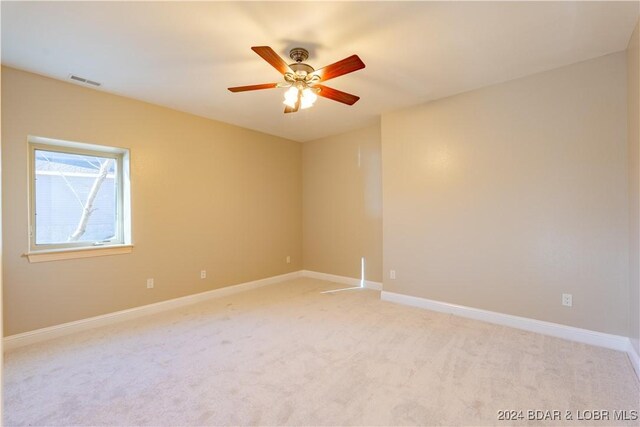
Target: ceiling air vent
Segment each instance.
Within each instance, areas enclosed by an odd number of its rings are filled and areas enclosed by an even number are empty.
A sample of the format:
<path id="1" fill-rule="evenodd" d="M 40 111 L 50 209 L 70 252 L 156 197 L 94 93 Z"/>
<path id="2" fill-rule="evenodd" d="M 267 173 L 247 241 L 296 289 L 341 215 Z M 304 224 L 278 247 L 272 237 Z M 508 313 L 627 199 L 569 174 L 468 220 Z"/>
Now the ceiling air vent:
<path id="1" fill-rule="evenodd" d="M 85 84 L 86 84 L 98 87 L 101 86 L 101 83 L 94 81 L 81 77 L 74 75 L 70 74 L 72 75 L 69 75 L 69 79 Z"/>

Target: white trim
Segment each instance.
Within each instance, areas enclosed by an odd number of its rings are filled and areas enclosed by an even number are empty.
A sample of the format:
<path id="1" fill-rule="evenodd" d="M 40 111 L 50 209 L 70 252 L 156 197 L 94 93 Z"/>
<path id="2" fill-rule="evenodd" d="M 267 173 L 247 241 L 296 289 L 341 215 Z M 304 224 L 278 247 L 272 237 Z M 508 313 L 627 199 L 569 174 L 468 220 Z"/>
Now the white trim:
<path id="1" fill-rule="evenodd" d="M 330 274 L 307 270 L 301 270 L 301 276 L 321 280 L 357 287 L 361 286 L 361 279 L 354 278 L 343 276 Z M 381 291 L 382 289 L 382 283 L 378 282 L 371 281 L 365 280 L 365 288 Z"/>
<path id="2" fill-rule="evenodd" d="M 330 274 L 307 270 L 301 270 L 301 276 L 321 280 L 337 283 L 343 284 L 356 287 L 359 287 L 361 283 L 360 279 Z"/>
<path id="3" fill-rule="evenodd" d="M 300 277 L 300 271 L 289 273 L 217 289 L 142 306 L 106 314 L 31 331 L 3 338 L 4 350 L 8 350 L 86 330 L 148 315 L 188 305 L 207 300 L 226 296 L 268 285 Z"/>
<path id="4" fill-rule="evenodd" d="M 116 233 L 111 242 L 117 245 L 128 245 L 132 244 L 131 229 L 130 175 L 129 171 L 130 163 L 130 153 L 128 149 L 109 146 L 103 146 L 70 141 L 66 141 L 29 135 L 27 139 L 28 157 L 28 183 L 29 231 L 28 235 L 29 241 L 29 253 L 49 250 L 64 249 L 92 248 L 92 242 L 81 241 L 77 242 L 63 242 L 44 244 L 36 244 L 36 237 L 37 233 L 35 179 L 38 174 L 36 170 L 36 151 L 40 150 L 100 157 L 101 158 L 112 158 L 116 164 L 116 173 L 111 175 L 115 177 L 116 197 Z M 43 257 L 43 261 L 53 261 L 56 257 Z M 34 261 L 29 257 L 30 262 L 38 262 L 36 256 Z M 90 257 L 86 254 L 77 258 Z M 70 257 L 63 257 L 58 259 L 67 259 Z"/>
<path id="5" fill-rule="evenodd" d="M 382 291 L 381 299 L 385 301 L 402 304 L 473 319 L 533 332 L 611 349 L 627 352 L 631 343 L 627 337 L 615 335 L 559 324 L 490 311 L 432 300 L 424 298 L 389 292 Z"/>
<path id="6" fill-rule="evenodd" d="M 627 350 L 627 354 L 635 372 L 639 380 L 640 380 L 640 356 L 634 347 L 631 342 L 631 340 L 629 340 L 628 348 Z"/>
<path id="7" fill-rule="evenodd" d="M 35 263 L 71 259 L 105 256 L 131 253 L 133 249 L 133 245 L 125 245 L 120 244 L 116 245 L 108 245 L 87 247 L 73 248 L 53 249 L 29 252 L 23 255 L 27 257 L 30 263 Z"/>
<path id="8" fill-rule="evenodd" d="M 381 282 L 377 282 L 365 280 L 365 288 L 372 289 L 370 290 L 382 291 L 383 287 Z"/>
<path id="9" fill-rule="evenodd" d="M 32 135 L 28 135 L 28 143 L 34 144 L 50 146 L 76 150 L 85 150 L 101 152 L 113 154 L 123 154 L 128 153 L 129 149 L 112 146 L 106 146 L 83 142 L 69 141 Z"/>

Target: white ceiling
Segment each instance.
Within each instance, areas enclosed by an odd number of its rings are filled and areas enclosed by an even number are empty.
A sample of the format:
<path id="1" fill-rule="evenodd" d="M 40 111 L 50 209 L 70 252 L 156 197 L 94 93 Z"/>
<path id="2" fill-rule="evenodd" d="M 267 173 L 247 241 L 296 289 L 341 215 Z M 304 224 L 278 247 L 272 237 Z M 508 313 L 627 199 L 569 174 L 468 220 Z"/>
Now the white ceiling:
<path id="1" fill-rule="evenodd" d="M 639 2 L 294 2 L 1 2 L 2 64 L 66 80 L 71 73 L 103 83 L 100 89 L 295 140 L 308 141 L 371 124 L 382 113 L 625 49 L 638 17 Z M 249 49 L 257 45 L 269 45 L 288 60 L 288 50 L 299 45 L 311 51 L 307 62 L 317 69 L 355 53 L 366 63 L 366 69 L 334 79 L 327 85 L 362 97 L 352 108 L 321 97 L 313 108 L 293 114 L 283 114 L 283 89 L 238 93 L 227 92 L 227 87 L 280 81 L 279 73 Z"/>

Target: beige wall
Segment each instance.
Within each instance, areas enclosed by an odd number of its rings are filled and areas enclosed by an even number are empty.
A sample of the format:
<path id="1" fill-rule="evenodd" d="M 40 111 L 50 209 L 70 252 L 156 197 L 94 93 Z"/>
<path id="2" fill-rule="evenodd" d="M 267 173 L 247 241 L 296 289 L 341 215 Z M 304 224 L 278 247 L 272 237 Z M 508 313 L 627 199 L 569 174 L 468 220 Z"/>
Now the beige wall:
<path id="1" fill-rule="evenodd" d="M 638 96 L 638 29 L 627 53 L 616 54 L 384 115 L 381 124 L 337 136 L 302 144 L 8 68 L 2 67 L 2 171 L 4 246 L 5 335 L 12 334 L 300 269 L 360 278 L 360 257 L 365 255 L 367 280 L 382 281 L 382 229 L 385 237 L 385 290 L 624 335 L 628 333 L 627 317 L 631 317 L 631 335 L 638 343 Z M 134 252 L 130 255 L 30 264 L 21 256 L 27 249 L 26 138 L 27 134 L 131 148 L 132 164 Z M 631 304 L 627 304 L 628 238 L 631 234 Z M 627 195 L 626 100 L 629 104 L 629 191 Z M 574 308 L 559 305 L 561 292 L 573 293 Z M 146 277 L 155 277 L 156 289 L 145 289 Z M 198 279 L 200 269 L 208 269 L 209 279 Z M 397 270 L 397 280 L 388 279 L 389 269 Z M 382 185 L 384 189 L 384 228 L 382 224 Z"/>
<path id="2" fill-rule="evenodd" d="M 636 27 L 628 45 L 627 54 L 628 117 L 629 161 L 629 183 L 630 247 L 630 278 L 629 311 L 630 328 L 629 335 L 636 350 L 640 355 L 639 331 L 640 327 L 640 209 L 640 121 L 640 109 L 639 105 L 640 99 L 640 32 L 640 22 Z"/>
<path id="3" fill-rule="evenodd" d="M 5 335 L 13 334 L 301 269 L 302 265 L 301 147 L 299 143 L 85 88 L 9 68 L 2 68 L 2 177 Z M 31 264 L 21 255 L 27 251 L 27 135 L 126 147 L 131 150 L 133 250 L 132 254 Z M 146 290 L 146 278 L 155 277 L 155 289 Z M 199 280 L 200 269 L 208 270 L 208 279 Z M 284 262 L 287 255 L 292 257 L 291 265 Z"/>
<path id="4" fill-rule="evenodd" d="M 360 259 L 365 256 L 365 279 L 373 281 L 382 281 L 382 216 L 380 150 L 380 123 L 371 127 L 303 144 L 303 237 L 304 269 L 356 278 L 361 278 Z"/>
<path id="5" fill-rule="evenodd" d="M 628 236 L 626 59 L 624 51 L 382 116 L 384 290 L 622 335 L 628 333 Z M 573 308 L 561 306 L 561 293 L 573 293 Z M 396 269 L 397 280 L 389 280 L 389 269 Z"/>

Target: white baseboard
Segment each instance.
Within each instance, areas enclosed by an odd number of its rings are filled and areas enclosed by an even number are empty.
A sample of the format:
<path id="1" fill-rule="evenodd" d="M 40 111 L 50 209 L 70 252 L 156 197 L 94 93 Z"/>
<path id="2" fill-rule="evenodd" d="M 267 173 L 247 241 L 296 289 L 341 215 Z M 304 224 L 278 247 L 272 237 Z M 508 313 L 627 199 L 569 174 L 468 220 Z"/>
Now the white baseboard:
<path id="1" fill-rule="evenodd" d="M 306 270 L 302 270 L 231 286 L 111 313 L 9 336 L 3 339 L 4 351 L 86 330 L 148 315 L 184 306 L 207 300 L 226 296 L 300 277 L 308 277 L 356 287 L 360 285 L 360 279 Z M 640 380 L 640 356 L 632 345 L 629 338 L 548 322 L 452 304 L 401 294 L 382 291 L 382 283 L 365 280 L 365 288 L 380 290 L 382 300 L 460 316 L 570 340 L 626 352 L 636 374 Z"/>
<path id="2" fill-rule="evenodd" d="M 223 297 L 256 288 L 300 277 L 301 271 L 289 273 L 257 280 L 173 299 L 84 319 L 5 337 L 3 341 L 4 350 L 8 350 L 86 330 L 172 309 L 192 304 L 210 299 Z"/>
<path id="3" fill-rule="evenodd" d="M 355 287 L 361 286 L 361 281 L 360 279 L 318 272 L 307 270 L 301 270 L 301 276 L 343 284 Z M 365 280 L 364 287 L 369 289 L 382 291 L 382 283 L 378 282 L 371 281 Z"/>
<path id="4" fill-rule="evenodd" d="M 383 287 L 381 282 L 377 282 L 365 280 L 365 287 L 373 290 L 382 291 Z"/>
<path id="5" fill-rule="evenodd" d="M 627 354 L 638 378 L 640 381 L 640 356 L 632 344 L 630 339 Z"/>
<path id="6" fill-rule="evenodd" d="M 381 295 L 381 300 L 412 306 L 487 322 L 565 339 L 621 351 L 627 352 L 631 343 L 627 337 L 609 334 L 543 321 L 453 304 L 413 296 L 383 291 Z"/>
<path id="7" fill-rule="evenodd" d="M 330 274 L 307 270 L 301 270 L 301 276 L 337 283 L 343 284 L 355 287 L 360 286 L 360 279 Z"/>

